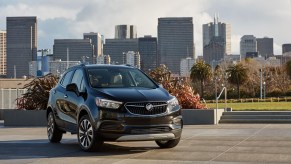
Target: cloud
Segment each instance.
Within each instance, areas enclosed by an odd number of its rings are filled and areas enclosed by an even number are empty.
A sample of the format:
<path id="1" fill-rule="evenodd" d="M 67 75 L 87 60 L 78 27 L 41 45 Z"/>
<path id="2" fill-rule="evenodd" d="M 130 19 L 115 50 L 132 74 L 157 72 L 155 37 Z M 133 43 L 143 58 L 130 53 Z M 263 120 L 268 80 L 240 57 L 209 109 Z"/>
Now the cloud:
<path id="1" fill-rule="evenodd" d="M 208 23 L 213 20 L 214 13 L 219 13 L 220 17 L 220 21 L 231 24 L 232 28 L 232 53 L 235 54 L 239 53 L 239 36 L 252 34 L 259 38 L 266 36 L 273 37 L 276 45 L 280 46 L 281 44 L 290 42 L 291 35 L 289 31 L 291 24 L 291 4 L 290 0 L 279 0 L 281 1 L 271 0 L 267 1 L 263 0 L 221 0 L 217 1 L 211 0 L 181 0 L 177 1 L 163 0 L 148 0 L 144 1 L 140 0 L 67 0 L 52 1 L 40 0 L 27 0 L 23 1 L 19 0 L 2 0 L 0 6 L 0 29 L 5 29 L 6 16 L 38 16 L 39 29 L 39 48 L 52 48 L 53 38 L 82 38 L 83 32 L 98 32 L 102 34 L 107 38 L 112 38 L 114 35 L 114 26 L 118 24 L 132 24 L 137 26 L 137 30 L 138 36 L 149 35 L 157 36 L 157 26 L 159 17 L 193 17 L 194 27 L 194 39 L 196 47 L 196 54 L 202 55 L 202 24 Z M 278 47 L 275 54 L 281 54 Z"/>

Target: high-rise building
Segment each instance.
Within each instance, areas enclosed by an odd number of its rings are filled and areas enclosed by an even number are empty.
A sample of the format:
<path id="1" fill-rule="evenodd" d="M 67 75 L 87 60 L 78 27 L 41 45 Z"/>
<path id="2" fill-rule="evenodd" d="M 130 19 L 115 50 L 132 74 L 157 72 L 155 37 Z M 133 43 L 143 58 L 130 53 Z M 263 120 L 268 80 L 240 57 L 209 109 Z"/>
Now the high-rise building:
<path id="1" fill-rule="evenodd" d="M 287 44 L 283 44 L 282 47 L 282 54 L 289 52 L 291 52 L 291 43 Z"/>
<path id="2" fill-rule="evenodd" d="M 203 24 L 203 58 L 205 62 L 209 64 L 213 61 L 219 60 L 223 59 L 224 55 L 232 54 L 231 53 L 231 25 L 229 24 L 223 23 L 218 21 L 218 17 L 214 16 L 214 22 L 209 23 L 207 24 Z M 212 50 L 208 50 L 209 48 L 212 49 L 211 48 L 210 44 L 218 46 L 218 44 L 223 47 L 224 51 L 220 52 L 220 48 L 218 53 L 214 49 Z M 215 42 L 218 41 L 217 43 L 212 43 Z M 206 47 L 207 49 L 206 51 L 205 49 Z"/>
<path id="3" fill-rule="evenodd" d="M 180 74 L 180 61 L 182 58 L 193 57 L 194 36 L 193 31 L 193 21 L 192 17 L 169 17 L 167 18 L 158 18 L 158 65 L 165 64 L 173 74 Z"/>
<path id="4" fill-rule="evenodd" d="M 132 51 L 137 52 L 138 50 L 138 39 L 106 39 L 106 41 L 104 47 L 104 54 L 106 54 L 110 55 L 111 59 L 111 63 L 116 64 L 122 64 L 123 62 L 123 53 L 125 53 L 129 51 Z"/>
<path id="5" fill-rule="evenodd" d="M 91 43 L 93 46 L 94 51 L 93 52 L 93 63 L 94 65 L 97 61 L 96 60 L 98 56 L 103 54 L 103 46 L 102 35 L 99 33 L 89 32 L 91 33 L 84 33 L 83 35 L 84 39 L 91 39 Z"/>
<path id="6" fill-rule="evenodd" d="M 93 63 L 93 46 L 90 39 L 55 39 L 54 42 L 53 48 L 54 60 L 62 59 L 60 60 L 62 61 L 81 61 L 86 62 Z"/>
<path id="7" fill-rule="evenodd" d="M 252 35 L 245 35 L 241 37 L 240 44 L 240 54 L 245 57 L 248 52 L 250 53 L 250 52 L 254 53 L 252 52 L 257 52 L 257 44 L 256 37 Z"/>
<path id="8" fill-rule="evenodd" d="M 220 61 L 224 59 L 225 54 L 225 50 L 226 46 L 225 45 L 225 41 L 220 37 L 213 37 L 209 44 L 203 47 L 203 59 L 206 63 L 210 64 L 212 68 L 216 68 L 215 67 Z"/>
<path id="9" fill-rule="evenodd" d="M 136 26 L 134 25 L 116 25 L 115 28 L 115 39 L 133 39 L 137 38 L 137 33 Z"/>
<path id="10" fill-rule="evenodd" d="M 141 69 L 146 72 L 147 72 L 156 68 L 157 66 L 157 39 L 156 37 L 152 37 L 149 35 L 147 35 L 138 39 L 138 50 L 140 54 L 141 60 Z"/>
<path id="11" fill-rule="evenodd" d="M 37 17 L 7 17 L 7 24 L 6 22 L 7 30 L 7 78 L 16 77 L 29 76 L 29 62 L 36 61 L 37 51 Z"/>
<path id="12" fill-rule="evenodd" d="M 123 64 L 127 64 L 137 67 L 135 68 L 140 68 L 140 56 L 139 52 L 129 51 L 123 54 Z"/>
<path id="13" fill-rule="evenodd" d="M 258 54 L 262 56 L 263 57 L 267 58 L 272 56 L 274 55 L 273 44 L 273 38 L 263 37 L 265 38 L 257 38 L 257 48 Z"/>
<path id="14" fill-rule="evenodd" d="M 97 64 L 110 64 L 111 62 L 111 60 L 110 55 L 99 55 L 97 58 Z"/>
<path id="15" fill-rule="evenodd" d="M 180 76 L 185 77 L 190 77 L 190 71 L 192 67 L 195 62 L 195 59 L 189 57 L 187 58 L 181 59 L 180 66 Z"/>
<path id="16" fill-rule="evenodd" d="M 6 74 L 6 31 L 0 31 L 0 76 L 5 76 Z"/>

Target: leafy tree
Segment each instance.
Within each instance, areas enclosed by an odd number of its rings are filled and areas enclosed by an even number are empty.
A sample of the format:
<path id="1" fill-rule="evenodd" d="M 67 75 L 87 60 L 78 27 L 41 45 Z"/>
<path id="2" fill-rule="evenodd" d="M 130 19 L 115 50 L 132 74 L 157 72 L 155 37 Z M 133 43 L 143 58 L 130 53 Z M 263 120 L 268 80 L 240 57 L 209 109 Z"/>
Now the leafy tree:
<path id="1" fill-rule="evenodd" d="M 200 82 L 201 92 L 201 96 L 204 97 L 204 91 L 205 81 L 211 79 L 212 75 L 211 67 L 210 65 L 205 63 L 203 60 L 198 60 L 197 63 L 192 66 L 191 70 L 190 77 L 193 82 L 198 81 Z"/>
<path id="2" fill-rule="evenodd" d="M 24 86 L 25 89 L 27 89 L 27 92 L 23 94 L 20 98 L 16 99 L 18 109 L 35 110 L 45 110 L 47 107 L 47 105 L 49 97 L 49 93 L 52 88 L 57 84 L 58 79 L 55 75 L 51 74 L 49 74 L 43 77 L 37 78 L 32 81 Z"/>
<path id="3" fill-rule="evenodd" d="M 248 79 L 248 69 L 241 63 L 237 63 L 239 64 L 235 64 L 228 67 L 227 72 L 228 72 L 230 76 L 228 77 L 228 81 L 232 84 L 236 85 L 237 87 L 237 93 L 239 100 L 240 98 L 240 85 L 244 84 Z"/>
<path id="4" fill-rule="evenodd" d="M 169 93 L 177 98 L 179 102 L 183 109 L 199 109 L 205 108 L 207 107 L 200 103 L 200 96 L 197 94 L 195 94 L 193 89 L 187 79 L 183 78 L 177 78 L 171 77 L 171 73 L 167 68 L 165 65 L 160 65 L 160 66 L 150 72 L 149 75 L 157 82 L 163 85 L 163 86 Z"/>

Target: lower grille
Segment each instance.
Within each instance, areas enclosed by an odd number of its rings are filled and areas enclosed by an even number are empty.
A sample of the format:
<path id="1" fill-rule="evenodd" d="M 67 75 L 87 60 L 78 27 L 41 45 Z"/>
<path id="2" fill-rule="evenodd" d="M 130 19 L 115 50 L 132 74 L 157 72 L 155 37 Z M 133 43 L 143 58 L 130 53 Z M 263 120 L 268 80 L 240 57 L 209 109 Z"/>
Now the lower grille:
<path id="1" fill-rule="evenodd" d="M 133 114 L 144 115 L 151 115 L 162 114 L 166 112 L 167 110 L 167 104 L 164 102 L 143 102 L 141 103 L 127 103 L 125 106 L 125 107 L 129 112 Z M 152 108 L 148 109 L 145 107 L 151 104 Z"/>
<path id="2" fill-rule="evenodd" d="M 139 129 L 135 129 L 131 130 L 131 134 L 150 134 L 161 133 L 165 133 L 170 131 L 172 130 L 168 127 L 157 127 L 153 128 L 149 128 Z"/>

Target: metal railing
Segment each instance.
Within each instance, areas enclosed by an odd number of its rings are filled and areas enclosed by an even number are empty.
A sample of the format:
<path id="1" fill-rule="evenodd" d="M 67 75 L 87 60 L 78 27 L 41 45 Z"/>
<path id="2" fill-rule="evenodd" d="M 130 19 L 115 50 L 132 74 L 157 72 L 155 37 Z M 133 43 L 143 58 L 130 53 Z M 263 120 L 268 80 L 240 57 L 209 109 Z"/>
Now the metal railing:
<path id="1" fill-rule="evenodd" d="M 16 99 L 18 98 L 28 90 L 26 89 L 10 89 L 12 88 L 5 89 L 1 88 L 0 91 L 0 109 L 13 109 L 17 108 L 17 104 Z"/>

